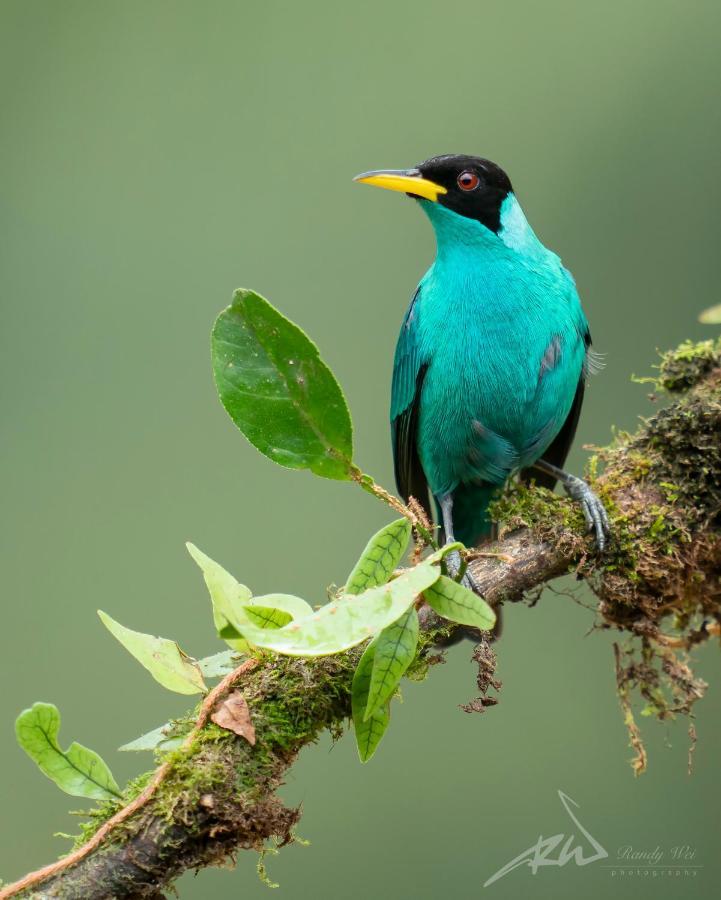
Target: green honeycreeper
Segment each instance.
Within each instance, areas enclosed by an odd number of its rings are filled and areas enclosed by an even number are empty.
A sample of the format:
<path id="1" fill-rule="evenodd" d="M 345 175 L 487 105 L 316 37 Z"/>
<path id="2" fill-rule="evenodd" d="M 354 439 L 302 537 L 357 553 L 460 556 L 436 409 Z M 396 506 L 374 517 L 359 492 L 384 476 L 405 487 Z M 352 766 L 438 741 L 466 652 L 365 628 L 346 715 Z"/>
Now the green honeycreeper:
<path id="1" fill-rule="evenodd" d="M 497 164 L 474 156 L 446 155 L 434 157 L 412 169 L 374 171 L 355 176 L 357 181 L 405 193 L 418 201 L 436 231 L 437 257 L 420 282 L 404 317 L 395 353 L 390 411 L 396 481 L 403 498 L 416 497 L 430 515 L 429 489 L 447 541 L 459 540 L 471 548 L 493 533 L 487 508 L 495 492 L 516 472 L 527 481 L 533 468 L 536 483 L 552 489 L 558 479 L 579 503 L 602 551 L 610 529 L 604 506 L 584 481 L 562 470 L 577 427 L 587 376 L 594 366 L 589 327 L 572 277 L 559 258 L 538 240 L 519 205 L 507 174 Z M 456 573 L 461 561 L 456 554 L 450 565 Z"/>

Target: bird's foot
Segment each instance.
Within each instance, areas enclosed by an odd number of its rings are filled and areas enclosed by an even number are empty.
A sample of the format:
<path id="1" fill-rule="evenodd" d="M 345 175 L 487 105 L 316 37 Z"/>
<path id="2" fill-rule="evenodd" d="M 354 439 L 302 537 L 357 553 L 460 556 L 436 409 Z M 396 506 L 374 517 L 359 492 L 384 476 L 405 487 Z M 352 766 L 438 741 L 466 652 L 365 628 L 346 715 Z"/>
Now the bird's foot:
<path id="1" fill-rule="evenodd" d="M 445 558 L 445 563 L 449 576 L 454 580 L 458 580 L 458 576 L 461 570 L 462 562 L 459 551 L 455 550 L 448 554 Z M 479 587 L 475 580 L 467 569 L 460 580 L 460 583 L 466 588 L 481 597 L 481 595 Z"/>
<path id="2" fill-rule="evenodd" d="M 601 500 L 585 481 L 575 476 L 565 473 L 563 484 L 566 491 L 570 497 L 580 503 L 589 531 L 594 531 L 596 544 L 600 553 L 605 550 L 607 538 L 611 536 L 610 525 L 607 513 Z"/>

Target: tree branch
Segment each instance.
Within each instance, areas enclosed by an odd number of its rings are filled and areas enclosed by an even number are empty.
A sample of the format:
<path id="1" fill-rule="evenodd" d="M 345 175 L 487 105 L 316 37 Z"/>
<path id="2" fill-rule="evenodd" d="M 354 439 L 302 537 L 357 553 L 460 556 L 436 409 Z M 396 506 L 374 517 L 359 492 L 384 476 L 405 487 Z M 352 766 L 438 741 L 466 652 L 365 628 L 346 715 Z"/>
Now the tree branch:
<path id="1" fill-rule="evenodd" d="M 605 469 L 593 484 L 608 506 L 613 530 L 612 547 L 599 559 L 584 529 L 582 516 L 572 502 L 535 488 L 514 487 L 497 503 L 496 516 L 502 524 L 500 539 L 469 563 L 486 600 L 494 604 L 520 600 L 530 591 L 571 570 L 587 580 L 597 595 L 600 626 L 622 630 L 638 638 L 637 656 L 615 649 L 619 694 L 640 770 L 646 761 L 629 702 L 629 691 L 637 688 L 660 718 L 689 710 L 706 686 L 694 677 L 682 653 L 719 632 L 721 604 L 721 342 L 685 346 L 663 358 L 657 387 L 671 393 L 672 403 L 597 455 Z M 269 838 L 282 845 L 292 841 L 299 810 L 285 808 L 275 793 L 300 749 L 326 729 L 338 737 L 350 714 L 350 687 L 360 648 L 339 655 L 309 660 L 265 655 L 249 660 L 217 686 L 204 701 L 195 726 L 180 748 L 169 753 L 144 787 L 127 790 L 123 802 L 109 801 L 96 813 L 97 833 L 73 854 L 1 890 L 1 900 L 14 896 L 95 900 L 103 898 L 155 897 L 185 870 L 221 863 L 241 849 L 261 850 Z M 254 746 L 208 721 L 213 708 L 234 687 L 243 691 L 257 733 Z M 423 631 L 419 654 L 412 668 L 418 677 L 436 657 L 431 654 L 435 642 L 452 639 L 457 628 L 425 608 L 420 609 Z M 480 710 L 494 702 L 485 692 L 498 684 L 493 677 L 495 655 L 484 636 L 476 651 L 482 697 L 467 708 Z"/>

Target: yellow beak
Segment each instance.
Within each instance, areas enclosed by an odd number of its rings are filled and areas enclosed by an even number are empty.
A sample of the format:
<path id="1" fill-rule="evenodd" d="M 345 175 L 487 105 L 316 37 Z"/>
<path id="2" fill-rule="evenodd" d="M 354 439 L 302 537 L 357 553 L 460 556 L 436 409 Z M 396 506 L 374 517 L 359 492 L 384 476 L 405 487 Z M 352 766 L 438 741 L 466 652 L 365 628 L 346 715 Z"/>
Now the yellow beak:
<path id="1" fill-rule="evenodd" d="M 447 193 L 447 189 L 427 179 L 423 178 L 417 170 L 380 170 L 358 174 L 353 180 L 360 183 L 364 183 L 426 199 L 437 203 L 439 195 Z"/>

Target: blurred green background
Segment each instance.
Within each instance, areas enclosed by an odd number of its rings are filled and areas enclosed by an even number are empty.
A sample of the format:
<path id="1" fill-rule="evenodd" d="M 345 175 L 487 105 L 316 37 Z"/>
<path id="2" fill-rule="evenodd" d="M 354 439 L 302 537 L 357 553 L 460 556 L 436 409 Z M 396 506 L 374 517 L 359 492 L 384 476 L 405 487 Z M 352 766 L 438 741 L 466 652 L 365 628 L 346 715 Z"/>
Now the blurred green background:
<path id="1" fill-rule="evenodd" d="M 352 487 L 277 468 L 246 445 L 216 402 L 207 349 L 212 320 L 239 284 L 260 290 L 311 334 L 344 385 L 355 421 L 358 463 L 391 486 L 387 407 L 392 353 L 402 313 L 434 250 L 426 219 L 405 198 L 353 185 L 350 177 L 366 168 L 408 166 L 440 152 L 477 152 L 504 165 L 535 229 L 574 271 L 606 370 L 593 380 L 570 465 L 582 469 L 585 443 L 606 442 L 611 425 L 630 428 L 650 404 L 629 375 L 649 372 L 657 348 L 715 333 L 695 321 L 699 310 L 719 300 L 720 5 L 716 2 L 603 2 L 287 3 L 5 0 L 0 5 L 0 247 L 2 444 L 2 599 L 0 725 L 0 875 L 7 880 L 54 858 L 68 846 L 52 832 L 74 830 L 66 811 L 84 804 L 55 790 L 14 744 L 13 717 L 37 698 L 60 705 L 63 741 L 80 740 L 102 752 L 120 779 L 147 768 L 149 758 L 115 753 L 115 747 L 187 708 L 185 699 L 165 693 L 103 630 L 94 613 L 100 606 L 131 627 L 176 638 L 196 656 L 216 649 L 204 587 L 182 544 L 191 538 L 258 592 L 293 591 L 319 603 L 327 583 L 342 580 L 371 531 L 389 519 L 383 508 Z M 288 848 L 267 863 L 285 898 L 495 898 L 576 896 L 709 897 L 717 889 L 721 670 L 716 647 L 699 653 L 698 669 L 713 685 L 697 708 L 699 740 L 693 777 L 686 775 L 687 723 L 643 722 L 650 753 L 649 772 L 635 781 L 615 692 L 610 634 L 588 634 L 593 614 L 548 590 L 536 608 L 509 608 L 500 653 L 501 703 L 482 717 L 465 715 L 457 706 L 475 694 L 469 643 L 455 648 L 427 684 L 408 686 L 377 758 L 361 768 L 350 735 L 333 748 L 327 738 L 303 753 L 282 794 L 304 808 L 300 832 L 313 846 Z M 558 788 L 580 803 L 580 820 L 608 850 L 696 847 L 694 875 L 614 876 L 600 865 L 515 871 L 484 891 L 483 881 L 542 835 L 576 832 L 558 802 Z M 247 853 L 234 871 L 209 871 L 180 881 L 182 898 L 266 897 Z"/>

